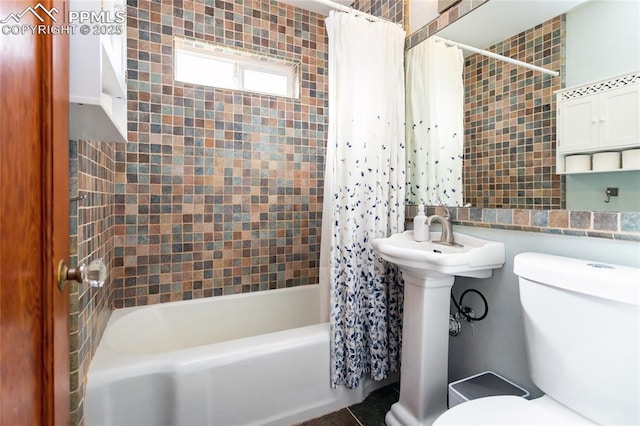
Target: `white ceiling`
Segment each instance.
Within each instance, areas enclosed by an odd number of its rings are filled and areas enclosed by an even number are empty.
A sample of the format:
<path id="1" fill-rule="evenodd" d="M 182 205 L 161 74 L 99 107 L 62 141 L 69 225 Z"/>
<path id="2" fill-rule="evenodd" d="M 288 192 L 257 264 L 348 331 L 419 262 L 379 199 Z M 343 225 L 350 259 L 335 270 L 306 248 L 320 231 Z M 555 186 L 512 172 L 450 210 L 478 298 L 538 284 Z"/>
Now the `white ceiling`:
<path id="1" fill-rule="evenodd" d="M 285 3 L 304 9 L 316 12 L 323 15 L 328 16 L 331 9 L 331 7 L 325 5 L 311 0 L 278 0 L 278 1 Z M 345 6 L 349 6 L 354 0 L 331 0 L 337 3 L 341 4 Z"/>
<path id="2" fill-rule="evenodd" d="M 409 0 L 409 22 L 410 32 L 414 32 L 433 20 L 438 17 L 438 0 Z"/>
<path id="3" fill-rule="evenodd" d="M 587 0 L 490 0 L 478 8 L 437 33 L 438 36 L 479 48 L 486 48 L 566 12 Z"/>

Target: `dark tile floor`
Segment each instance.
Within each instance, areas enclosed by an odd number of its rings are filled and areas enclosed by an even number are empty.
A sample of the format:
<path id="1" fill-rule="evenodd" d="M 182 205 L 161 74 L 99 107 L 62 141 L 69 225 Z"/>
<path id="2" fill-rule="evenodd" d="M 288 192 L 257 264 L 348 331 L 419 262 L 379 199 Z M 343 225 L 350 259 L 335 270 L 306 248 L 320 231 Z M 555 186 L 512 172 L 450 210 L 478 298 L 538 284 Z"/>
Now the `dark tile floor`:
<path id="1" fill-rule="evenodd" d="M 303 423 L 298 426 L 385 426 L 384 418 L 391 405 L 399 400 L 399 384 L 395 383 L 379 389 L 373 392 L 361 403 L 349 407 Z"/>

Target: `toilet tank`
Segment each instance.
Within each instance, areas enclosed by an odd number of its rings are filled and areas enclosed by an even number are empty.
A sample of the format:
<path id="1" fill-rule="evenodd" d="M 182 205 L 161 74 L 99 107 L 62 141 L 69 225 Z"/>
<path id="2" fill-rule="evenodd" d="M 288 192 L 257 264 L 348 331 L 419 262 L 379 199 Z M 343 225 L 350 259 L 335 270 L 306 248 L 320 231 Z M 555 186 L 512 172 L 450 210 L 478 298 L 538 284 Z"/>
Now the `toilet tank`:
<path id="1" fill-rule="evenodd" d="M 514 257 L 514 271 L 519 277 L 520 300 L 522 304 L 530 374 L 533 382 L 551 398 L 599 424 L 640 425 L 640 269 L 564 257 L 535 253 L 522 253 Z"/>

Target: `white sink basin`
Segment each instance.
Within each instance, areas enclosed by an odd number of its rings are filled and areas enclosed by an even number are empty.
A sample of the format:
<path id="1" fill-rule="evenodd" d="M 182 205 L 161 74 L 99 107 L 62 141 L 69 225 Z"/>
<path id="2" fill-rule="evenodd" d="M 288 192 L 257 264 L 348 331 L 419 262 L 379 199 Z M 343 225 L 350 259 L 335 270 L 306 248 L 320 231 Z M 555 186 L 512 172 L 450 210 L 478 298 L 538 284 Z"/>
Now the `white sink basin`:
<path id="1" fill-rule="evenodd" d="M 454 241 L 463 246 L 457 247 L 434 243 L 440 239 L 440 232 L 429 233 L 431 241 L 423 242 L 416 242 L 413 237 L 413 231 L 405 231 L 404 233 L 394 234 L 389 237 L 374 239 L 372 244 L 375 251 L 386 260 L 397 265 L 402 269 L 408 269 L 416 273 L 432 271 L 447 275 L 481 278 L 490 278 L 493 269 L 502 267 L 505 261 L 505 249 L 503 242 L 494 242 L 473 237 L 465 234 L 454 232 Z"/>

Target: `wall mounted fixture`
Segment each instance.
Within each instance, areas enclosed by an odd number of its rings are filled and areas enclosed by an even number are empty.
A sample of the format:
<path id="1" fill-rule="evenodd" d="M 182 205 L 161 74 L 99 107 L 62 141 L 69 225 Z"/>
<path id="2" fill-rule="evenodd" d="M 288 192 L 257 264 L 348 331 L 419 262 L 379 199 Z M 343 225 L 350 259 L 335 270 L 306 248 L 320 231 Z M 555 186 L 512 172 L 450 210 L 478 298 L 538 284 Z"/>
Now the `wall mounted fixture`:
<path id="1" fill-rule="evenodd" d="M 606 203 L 610 203 L 611 199 L 611 197 L 617 197 L 618 195 L 618 188 L 607 188 L 605 192 L 606 196 L 606 199 L 603 201 Z"/>

